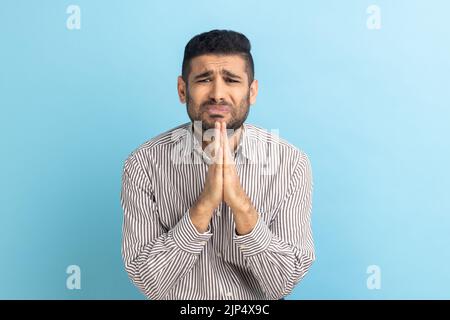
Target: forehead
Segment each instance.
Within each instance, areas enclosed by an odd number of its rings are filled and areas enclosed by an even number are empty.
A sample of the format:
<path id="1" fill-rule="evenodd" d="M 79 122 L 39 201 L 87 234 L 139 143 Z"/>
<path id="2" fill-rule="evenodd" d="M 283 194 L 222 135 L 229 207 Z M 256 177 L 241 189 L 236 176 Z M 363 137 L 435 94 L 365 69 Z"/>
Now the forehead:
<path id="1" fill-rule="evenodd" d="M 210 71 L 219 72 L 224 69 L 232 72 L 238 74 L 242 74 L 246 72 L 246 63 L 244 59 L 241 55 L 212 55 L 208 54 L 199 56 L 192 59 L 190 65 L 192 74 L 203 73 L 201 72 Z"/>

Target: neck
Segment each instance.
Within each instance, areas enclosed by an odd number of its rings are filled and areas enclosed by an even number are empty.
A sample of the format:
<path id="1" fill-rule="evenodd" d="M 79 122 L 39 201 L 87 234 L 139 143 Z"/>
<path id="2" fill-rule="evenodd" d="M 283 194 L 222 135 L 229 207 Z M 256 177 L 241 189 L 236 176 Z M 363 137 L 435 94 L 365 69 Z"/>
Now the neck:
<path id="1" fill-rule="evenodd" d="M 236 150 L 238 145 L 241 139 L 243 127 L 243 125 L 242 124 L 239 128 L 230 134 L 230 131 L 228 131 L 228 136 L 230 148 L 233 152 L 233 154 Z M 198 130 L 199 128 L 194 126 L 194 134 L 198 141 L 202 141 L 202 148 L 204 151 L 211 142 L 213 142 L 209 139 L 207 137 L 205 142 L 204 138 L 204 131 L 202 130 Z M 226 129 L 229 130 L 231 129 Z"/>

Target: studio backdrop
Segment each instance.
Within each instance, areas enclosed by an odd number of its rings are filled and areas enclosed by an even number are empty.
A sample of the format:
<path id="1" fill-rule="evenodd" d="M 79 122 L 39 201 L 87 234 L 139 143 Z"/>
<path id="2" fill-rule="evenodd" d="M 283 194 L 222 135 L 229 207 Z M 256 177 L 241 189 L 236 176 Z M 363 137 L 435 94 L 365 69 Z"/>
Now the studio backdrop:
<path id="1" fill-rule="evenodd" d="M 0 299 L 144 299 L 125 273 L 120 251 L 123 212 L 120 203 L 121 181 L 124 161 L 135 148 L 156 135 L 188 121 L 186 106 L 179 102 L 176 87 L 185 45 L 194 35 L 214 29 L 229 29 L 244 33 L 251 41 L 259 92 L 256 104 L 252 105 L 247 122 L 271 130 L 278 130 L 280 136 L 304 151 L 311 161 L 314 180 L 312 226 L 316 250 L 316 260 L 308 273 L 287 299 L 450 299 L 450 141 L 450 2 L 445 0 L 259 1 L 224 0 L 210 1 L 115 1 L 107 0 L 42 1 L 2 0 L 0 9 Z"/>

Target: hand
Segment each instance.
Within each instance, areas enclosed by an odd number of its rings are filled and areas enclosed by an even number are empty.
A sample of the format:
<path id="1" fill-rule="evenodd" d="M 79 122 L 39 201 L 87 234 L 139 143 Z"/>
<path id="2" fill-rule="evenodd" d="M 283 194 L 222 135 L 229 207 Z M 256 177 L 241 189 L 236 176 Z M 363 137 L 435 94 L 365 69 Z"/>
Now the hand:
<path id="1" fill-rule="evenodd" d="M 199 232 L 204 232 L 206 231 L 214 209 L 217 208 L 223 199 L 223 149 L 221 143 L 220 122 L 215 122 L 214 137 L 212 152 L 212 164 L 209 165 L 204 188 L 196 202 L 190 211 L 190 216 L 192 222 Z"/>
<path id="2" fill-rule="evenodd" d="M 250 199 L 241 185 L 235 164 L 232 149 L 229 142 L 226 129 L 226 124 L 224 121 L 221 125 L 221 143 L 223 151 L 223 199 L 233 211 L 234 218 L 236 227 L 236 231 L 240 236 L 251 232 L 256 224 L 258 219 L 258 215 L 255 208 L 253 206 Z"/>
<path id="3" fill-rule="evenodd" d="M 250 233 L 256 224 L 258 219 L 258 214 L 252 204 L 245 192 L 240 183 L 226 130 L 226 122 L 218 123 L 217 121 L 215 124 L 213 155 L 213 163 L 209 166 L 204 189 L 196 202 L 190 211 L 191 220 L 199 232 L 205 232 L 208 226 L 215 208 L 220 204 L 223 199 L 232 210 L 235 222 L 236 232 L 240 235 L 244 235 Z"/>

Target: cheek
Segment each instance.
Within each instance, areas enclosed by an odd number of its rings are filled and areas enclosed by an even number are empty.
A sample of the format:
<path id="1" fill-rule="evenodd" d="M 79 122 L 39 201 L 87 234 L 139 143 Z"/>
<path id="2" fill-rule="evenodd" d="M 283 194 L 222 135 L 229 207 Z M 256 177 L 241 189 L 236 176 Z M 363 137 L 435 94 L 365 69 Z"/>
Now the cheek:
<path id="1" fill-rule="evenodd" d="M 232 97 L 234 105 L 238 107 L 243 103 L 248 101 L 249 93 L 249 91 L 248 90 L 244 90 L 240 89 L 242 90 L 235 90 L 237 91 L 233 93 Z"/>
<path id="2" fill-rule="evenodd" d="M 208 96 L 207 92 L 205 92 L 205 90 L 194 88 L 191 90 L 189 92 L 191 103 L 196 106 L 198 106 L 206 100 Z"/>

